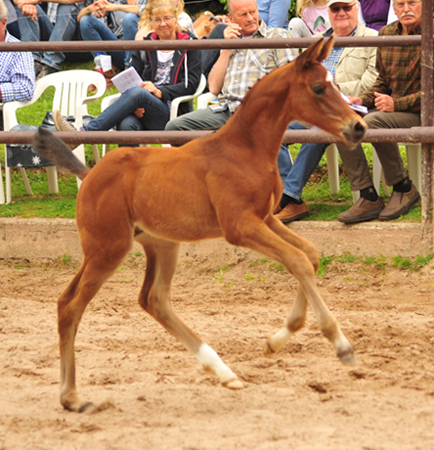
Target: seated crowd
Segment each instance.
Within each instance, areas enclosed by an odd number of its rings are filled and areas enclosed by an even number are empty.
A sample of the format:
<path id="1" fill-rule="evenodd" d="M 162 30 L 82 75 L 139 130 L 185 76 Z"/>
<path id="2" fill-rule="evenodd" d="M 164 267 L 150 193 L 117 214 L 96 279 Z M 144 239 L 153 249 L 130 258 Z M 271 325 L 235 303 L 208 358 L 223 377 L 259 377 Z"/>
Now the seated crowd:
<path id="1" fill-rule="evenodd" d="M 295 49 L 237 49 L 216 51 L 135 51 L 97 52 L 111 55 L 114 73 L 132 65 L 144 80 L 139 87 L 129 89 L 113 104 L 80 131 L 108 130 L 114 127 L 119 130 L 217 130 L 228 120 L 256 81 L 274 69 L 294 60 L 298 53 Z M 95 0 L 79 0 L 75 4 L 24 0 L 0 0 L 3 40 L 16 40 L 11 33 L 25 41 L 47 40 L 52 41 L 72 40 L 80 36 L 85 41 L 131 39 L 184 40 L 196 38 L 194 24 L 184 10 L 183 0 Z M 277 17 L 267 2 L 252 0 L 228 0 L 227 20 L 210 29 L 208 38 L 238 39 L 242 38 L 263 39 L 317 36 L 356 37 L 383 35 L 417 35 L 421 33 L 422 4 L 420 0 L 297 0 L 297 12 L 300 17 L 276 25 Z M 421 46 L 407 47 L 358 47 L 334 48 L 323 64 L 340 90 L 353 104 L 366 106 L 369 110 L 365 118 L 369 128 L 406 128 L 420 125 L 421 81 Z M 347 224 L 375 219 L 390 220 L 405 214 L 420 198 L 419 192 L 407 176 L 397 143 L 374 143 L 388 185 L 393 187 L 393 195 L 386 206 L 374 188 L 365 155 L 361 145 L 351 148 L 343 144 L 337 145 L 353 191 L 360 191 L 360 198 L 349 210 L 339 215 L 337 219 Z M 302 199 L 302 191 L 330 143 L 316 144 L 303 144 L 293 163 L 286 146 L 282 145 L 278 160 L 279 171 L 283 182 L 282 198 L 274 213 L 284 224 L 310 215 L 307 206 Z M 20 63 L 20 82 L 26 79 L 31 98 L 35 80 L 59 70 L 66 55 L 60 52 L 33 52 L 33 62 L 29 53 L 24 53 Z M 173 99 L 196 92 L 202 72 L 207 76 L 209 90 L 218 100 L 205 109 L 193 111 L 190 104 L 183 104 L 176 119 L 170 120 L 170 103 Z M 23 100 L 22 96 L 6 94 L 8 81 L 0 79 L 0 93 L 2 101 Z M 53 116 L 57 130 L 71 130 L 73 126 L 56 111 Z M 288 129 L 305 129 L 307 124 L 292 122 Z M 291 1 L 286 1 L 280 6 L 288 12 Z M 11 26 L 7 26 L 7 17 L 12 17 Z M 220 20 L 211 19 L 213 26 Z M 396 69 L 406 67 L 405 73 Z"/>

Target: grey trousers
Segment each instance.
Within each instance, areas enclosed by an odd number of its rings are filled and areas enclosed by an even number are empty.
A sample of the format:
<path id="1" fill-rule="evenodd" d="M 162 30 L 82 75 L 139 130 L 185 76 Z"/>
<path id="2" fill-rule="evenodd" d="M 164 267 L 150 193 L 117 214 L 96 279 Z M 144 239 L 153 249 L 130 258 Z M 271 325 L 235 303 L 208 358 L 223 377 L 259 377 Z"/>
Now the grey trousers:
<path id="1" fill-rule="evenodd" d="M 207 108 L 194 111 L 180 116 L 168 122 L 165 129 L 172 131 L 183 131 L 206 130 L 217 130 L 225 124 L 231 116 L 231 114 L 228 109 L 220 112 L 213 112 L 208 106 Z"/>
<path id="2" fill-rule="evenodd" d="M 363 150 L 361 144 L 353 147 L 340 143 L 337 144 L 343 163 L 345 171 L 350 181 L 352 191 L 358 191 L 373 185 L 366 158 Z M 389 187 L 401 181 L 407 176 L 399 150 L 397 143 L 390 143 L 383 142 L 373 144 L 382 166 L 387 184 Z M 405 112 L 380 112 L 377 111 L 367 114 L 364 118 L 369 128 L 374 129 L 410 128 L 422 125 L 421 124 L 419 113 Z"/>

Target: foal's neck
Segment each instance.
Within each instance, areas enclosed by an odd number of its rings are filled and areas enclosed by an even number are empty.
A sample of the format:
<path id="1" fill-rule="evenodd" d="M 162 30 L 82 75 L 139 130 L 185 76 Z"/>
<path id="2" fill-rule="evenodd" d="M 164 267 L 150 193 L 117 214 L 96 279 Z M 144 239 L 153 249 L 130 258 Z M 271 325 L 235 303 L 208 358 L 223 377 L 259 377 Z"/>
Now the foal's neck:
<path id="1" fill-rule="evenodd" d="M 264 157 L 268 156 L 274 161 L 277 157 L 284 133 L 290 121 L 294 120 L 292 108 L 288 108 L 288 98 L 290 94 L 289 69 L 286 65 L 284 71 L 278 69 L 259 81 L 246 96 L 243 102 L 227 125 L 226 130 L 233 136 L 237 136 L 237 140 L 244 140 L 246 149 L 250 152 L 260 152 Z"/>

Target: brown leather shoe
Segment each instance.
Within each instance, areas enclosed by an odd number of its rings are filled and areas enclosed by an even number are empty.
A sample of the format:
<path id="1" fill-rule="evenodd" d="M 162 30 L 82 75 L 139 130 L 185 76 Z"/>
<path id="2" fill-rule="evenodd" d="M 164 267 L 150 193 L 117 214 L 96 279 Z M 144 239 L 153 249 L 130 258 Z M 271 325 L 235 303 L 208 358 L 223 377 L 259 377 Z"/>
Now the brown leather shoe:
<path id="1" fill-rule="evenodd" d="M 70 122 L 66 120 L 63 116 L 58 110 L 54 110 L 53 113 L 53 121 L 55 126 L 58 131 L 77 131 L 77 130 Z M 79 144 L 66 144 L 71 150 L 71 151 L 78 147 Z"/>
<path id="2" fill-rule="evenodd" d="M 309 216 L 309 212 L 307 207 L 304 202 L 299 205 L 291 202 L 277 214 L 275 217 L 280 220 L 284 223 L 289 223 L 293 221 L 299 220 L 308 216 Z"/>
<path id="3" fill-rule="evenodd" d="M 420 195 L 416 187 L 412 183 L 412 187 L 410 191 L 405 193 L 399 192 L 394 191 L 389 201 L 379 216 L 379 219 L 383 221 L 392 220 L 397 218 L 407 213 L 413 205 L 419 201 Z"/>
<path id="4" fill-rule="evenodd" d="M 274 208 L 273 213 L 273 215 L 277 215 L 282 209 L 280 205 L 280 203 Z"/>
<path id="5" fill-rule="evenodd" d="M 358 201 L 348 210 L 338 215 L 338 221 L 349 224 L 372 220 L 378 218 L 380 214 L 384 208 L 384 204 L 383 200 L 379 197 L 377 201 L 373 202 L 366 199 L 360 197 Z"/>

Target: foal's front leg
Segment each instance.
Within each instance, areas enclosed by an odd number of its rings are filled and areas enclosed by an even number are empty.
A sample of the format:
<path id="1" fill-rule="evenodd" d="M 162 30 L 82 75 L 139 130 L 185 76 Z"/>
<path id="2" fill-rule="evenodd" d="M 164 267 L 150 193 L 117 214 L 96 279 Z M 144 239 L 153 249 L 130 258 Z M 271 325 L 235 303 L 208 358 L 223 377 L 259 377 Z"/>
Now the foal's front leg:
<path id="1" fill-rule="evenodd" d="M 316 272 L 319 267 L 319 257 L 318 252 L 316 248 L 311 242 L 306 239 L 301 237 L 294 232 L 290 229 L 274 216 L 270 215 L 265 221 L 266 225 L 276 234 L 290 244 L 303 251 L 311 262 Z"/>
<path id="2" fill-rule="evenodd" d="M 281 350 L 290 339 L 293 334 L 303 327 L 306 318 L 307 306 L 307 299 L 301 284 L 298 289 L 297 296 L 288 316 L 285 321 L 284 326 L 275 334 L 267 339 L 263 349 L 265 355 L 268 356 Z"/>
<path id="3" fill-rule="evenodd" d="M 305 251 L 301 250 L 275 233 L 261 220 L 253 214 L 246 214 L 242 217 L 237 217 L 237 223 L 224 224 L 225 238 L 232 244 L 246 247 L 263 254 L 284 265 L 291 274 L 299 281 L 309 303 L 313 308 L 321 330 L 334 346 L 341 361 L 346 364 L 354 364 L 355 360 L 352 346 L 341 330 L 336 320 L 323 301 L 315 282 L 315 267 L 311 260 L 313 256 L 308 257 Z M 286 331 L 281 332 L 272 342 L 271 347 L 273 349 L 273 342 L 277 341 L 276 345 L 280 347 L 282 342 L 289 338 Z M 303 309 L 302 297 L 300 297 L 294 313 Z M 306 241 L 300 238 L 294 240 L 301 245 L 305 245 Z M 291 231 L 290 239 L 294 239 L 294 235 Z"/>

